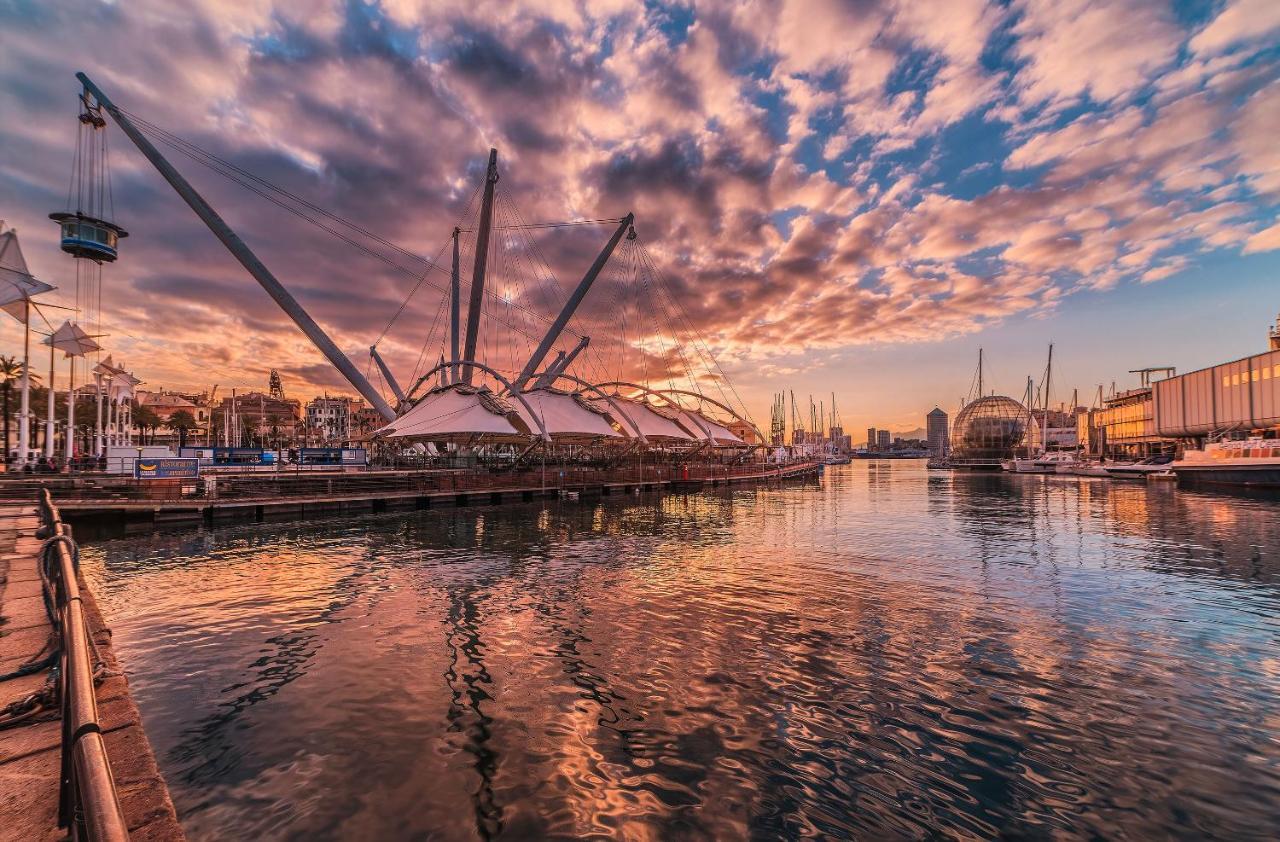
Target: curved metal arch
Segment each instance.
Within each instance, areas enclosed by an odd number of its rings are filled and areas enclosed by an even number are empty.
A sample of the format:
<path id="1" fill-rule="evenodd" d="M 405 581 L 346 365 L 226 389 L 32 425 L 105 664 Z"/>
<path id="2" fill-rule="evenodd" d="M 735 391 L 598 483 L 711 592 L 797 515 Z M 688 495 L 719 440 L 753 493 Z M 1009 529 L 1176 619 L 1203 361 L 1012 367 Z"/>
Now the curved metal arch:
<path id="1" fill-rule="evenodd" d="M 765 444 L 766 440 L 761 431 L 752 421 L 743 417 L 736 411 L 730 407 L 716 400 L 701 394 L 687 390 L 675 389 L 656 390 L 633 383 L 622 381 L 611 381 L 598 385 L 603 386 L 618 385 L 641 389 L 642 391 L 659 396 L 678 406 L 680 404 L 665 397 L 670 394 L 677 394 L 691 396 L 710 403 L 727 412 L 735 419 L 751 427 L 759 438 L 761 444 Z"/>
<path id="2" fill-rule="evenodd" d="M 494 369 L 484 364 L 473 361 L 463 361 L 461 362 L 447 362 L 439 364 L 421 376 L 406 395 L 406 400 L 412 399 L 413 394 L 423 382 L 427 381 L 431 376 L 442 369 L 456 367 L 471 367 L 480 369 L 491 376 L 505 387 L 507 394 L 512 394 L 515 399 L 519 401 L 538 425 L 540 437 L 544 442 L 550 443 L 551 439 L 542 421 L 521 394 L 512 392 L 511 383 Z"/>
<path id="3" fill-rule="evenodd" d="M 660 392 L 637 383 L 626 381 L 609 381 L 597 385 L 598 387 L 611 386 L 622 386 L 636 389 L 645 394 L 653 395 L 660 398 L 667 404 L 686 412 L 684 407 Z M 711 441 L 711 434 L 694 415 L 691 415 L 700 430 L 707 440 Z"/>
<path id="4" fill-rule="evenodd" d="M 631 426 L 635 433 L 634 437 L 641 443 L 647 446 L 648 441 L 635 422 L 621 410 L 613 398 L 596 385 L 575 376 L 561 373 L 555 379 L 563 378 L 593 391 L 601 397 L 614 409 L 617 414 Z"/>

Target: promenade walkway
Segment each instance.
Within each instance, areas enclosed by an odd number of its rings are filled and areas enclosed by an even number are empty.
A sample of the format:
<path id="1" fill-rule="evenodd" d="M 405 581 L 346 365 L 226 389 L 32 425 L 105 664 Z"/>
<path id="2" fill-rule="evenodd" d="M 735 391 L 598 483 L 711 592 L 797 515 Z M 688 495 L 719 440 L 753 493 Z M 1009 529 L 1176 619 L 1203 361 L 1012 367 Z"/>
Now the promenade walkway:
<path id="1" fill-rule="evenodd" d="M 9 727 L 0 727 L 0 840 L 58 840 L 68 838 L 65 830 L 58 827 L 59 794 L 62 765 L 62 725 L 48 667 L 29 674 L 0 680 L 0 710 L 44 691 L 49 704 L 29 711 Z M 110 632 L 105 626 L 92 598 L 81 586 L 87 623 L 101 664 L 96 692 L 98 718 L 130 840 L 181 840 L 183 836 L 166 787 L 160 775 L 125 680 L 111 651 Z M 41 524 L 36 505 L 27 504 L 0 504 L 0 675 L 8 675 L 24 664 L 59 650 L 45 609 L 39 561 L 43 542 L 36 536 Z"/>

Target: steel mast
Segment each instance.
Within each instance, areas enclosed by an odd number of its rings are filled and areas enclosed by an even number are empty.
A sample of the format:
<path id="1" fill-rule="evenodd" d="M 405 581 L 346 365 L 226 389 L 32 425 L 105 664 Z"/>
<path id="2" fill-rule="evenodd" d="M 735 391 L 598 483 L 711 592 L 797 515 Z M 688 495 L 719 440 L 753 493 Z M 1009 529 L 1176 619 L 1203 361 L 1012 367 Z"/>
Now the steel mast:
<path id="1" fill-rule="evenodd" d="M 395 412 L 372 385 L 311 317 L 307 312 L 208 203 L 164 157 L 156 148 L 82 71 L 75 76 L 115 121 L 130 139 L 221 242 L 267 292 L 312 342 L 384 419 L 388 421 L 395 419 Z"/>
<path id="2" fill-rule="evenodd" d="M 498 177 L 496 148 L 491 148 L 487 167 L 484 191 L 476 241 L 463 361 L 474 362 L 483 300 L 489 238 L 492 224 L 494 193 Z M 474 366 L 463 366 L 462 378 L 464 383 L 472 384 Z"/>
<path id="3" fill-rule="evenodd" d="M 628 213 L 585 274 L 529 359 L 520 374 L 512 383 L 512 391 L 519 391 L 533 375 L 569 321 L 624 235 L 628 233 L 634 221 L 634 214 Z M 627 236 L 634 237 L 634 231 Z"/>

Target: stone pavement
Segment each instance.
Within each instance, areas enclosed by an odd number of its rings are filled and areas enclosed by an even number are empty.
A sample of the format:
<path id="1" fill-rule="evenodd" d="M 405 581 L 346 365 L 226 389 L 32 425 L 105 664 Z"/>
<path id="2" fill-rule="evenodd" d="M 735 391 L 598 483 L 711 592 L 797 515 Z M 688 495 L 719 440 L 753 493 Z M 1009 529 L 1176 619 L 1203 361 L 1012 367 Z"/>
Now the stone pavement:
<path id="1" fill-rule="evenodd" d="M 123 811 L 133 840 L 179 840 L 184 839 L 167 788 L 158 770 L 138 712 L 111 648 L 111 633 L 82 581 L 81 585 L 88 624 L 108 676 L 97 687 L 99 719 Z M 59 840 L 67 837 L 57 826 L 58 791 L 61 757 L 61 724 L 55 711 L 46 711 L 24 723 L 0 731 L 0 840 Z M 6 674 L 41 651 L 52 633 L 43 604 L 37 560 L 42 541 L 35 537 L 40 521 L 34 505 L 0 504 L 0 674 Z M 0 708 L 41 688 L 48 679 L 48 671 L 0 682 Z"/>

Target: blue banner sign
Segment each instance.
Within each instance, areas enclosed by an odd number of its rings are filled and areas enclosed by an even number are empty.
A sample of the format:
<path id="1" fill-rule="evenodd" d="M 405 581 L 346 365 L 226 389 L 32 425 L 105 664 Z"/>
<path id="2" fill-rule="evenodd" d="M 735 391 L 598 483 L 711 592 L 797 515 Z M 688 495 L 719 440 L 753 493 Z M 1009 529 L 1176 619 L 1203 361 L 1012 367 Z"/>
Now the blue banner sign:
<path id="1" fill-rule="evenodd" d="M 199 458 L 161 457 L 159 458 L 138 458 L 134 460 L 134 478 L 139 479 L 156 479 L 197 478 L 199 474 Z"/>

